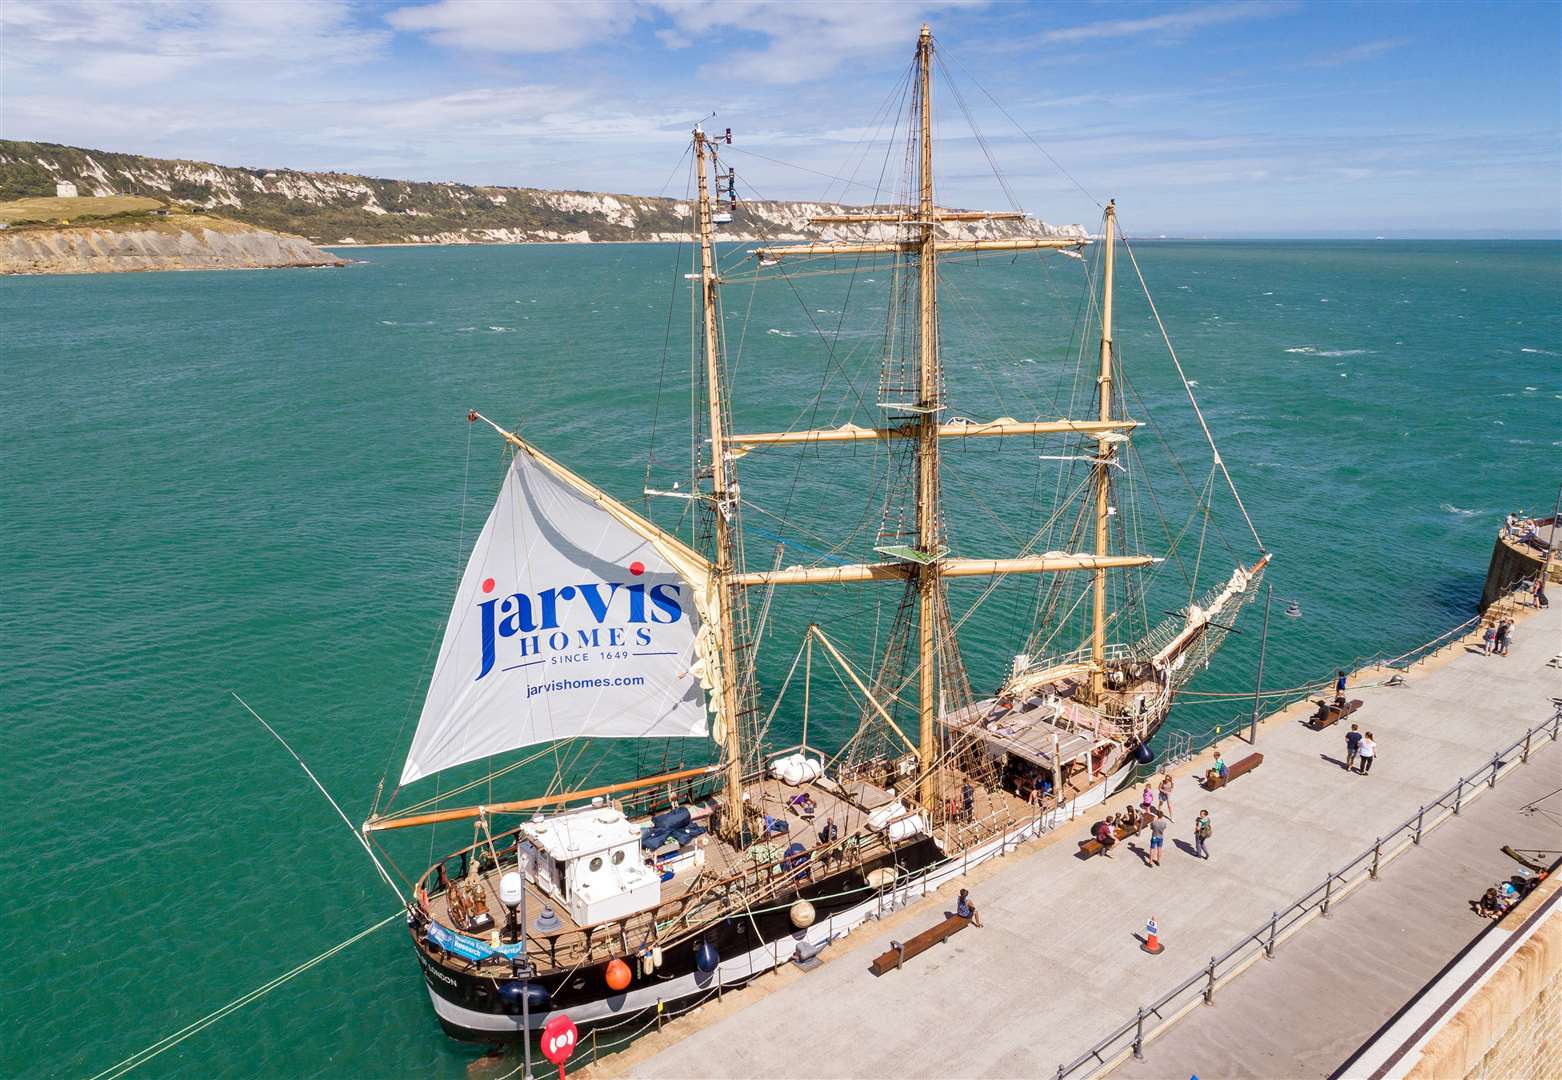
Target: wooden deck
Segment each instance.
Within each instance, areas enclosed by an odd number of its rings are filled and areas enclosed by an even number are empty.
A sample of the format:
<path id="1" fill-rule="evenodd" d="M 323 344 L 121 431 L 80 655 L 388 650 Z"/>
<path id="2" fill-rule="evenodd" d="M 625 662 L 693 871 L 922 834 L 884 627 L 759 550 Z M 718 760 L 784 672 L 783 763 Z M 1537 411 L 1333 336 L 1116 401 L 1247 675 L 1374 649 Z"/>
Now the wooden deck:
<path id="1" fill-rule="evenodd" d="M 683 848 L 667 847 L 652 855 L 655 863 L 669 863 L 675 875 L 662 883 L 661 903 L 655 909 L 591 928 L 578 925 L 566 907 L 541 891 L 534 883 L 527 882 L 526 917 L 531 924 L 548 907 L 560 921 L 560 929 L 543 935 L 528 927 L 528 955 L 542 972 L 602 961 L 659 941 L 658 927 L 685 916 L 691 927 L 699 925 L 715 906 L 727 906 L 716 893 L 709 902 L 690 898 L 723 880 L 746 875 L 747 892 L 776 896 L 797 887 L 782 878 L 795 877 L 794 870 L 777 865 L 792 844 L 801 844 L 811 875 L 822 865 L 832 872 L 844 861 L 864 859 L 889 851 L 883 836 L 868 829 L 868 816 L 899 798 L 892 790 L 850 774 L 842 783 L 827 777 L 794 787 L 768 777 L 745 786 L 745 809 L 754 841 L 740 850 L 708 832 Z M 511 831 L 496 836 L 497 866 L 474 871 L 469 864 L 467 876 L 428 897 L 428 913 L 435 922 L 493 945 L 502 940 L 507 917 L 497 891 L 501 877 L 515 868 Z M 480 931 L 451 911 L 452 893 L 457 887 L 476 894 L 493 921 L 493 927 Z M 976 817 L 996 814 L 1010 802 L 1014 816 L 1034 811 L 1007 793 L 990 794 L 983 789 L 975 794 Z M 692 851 L 695 844 L 703 854 L 704 866 L 679 857 Z M 813 801 L 811 815 L 794 800 L 803 794 Z M 834 825 L 835 837 L 827 844 L 823 839 L 826 824 Z M 952 789 L 958 793 L 963 779 L 955 775 Z M 495 853 L 483 848 L 491 865 Z"/>

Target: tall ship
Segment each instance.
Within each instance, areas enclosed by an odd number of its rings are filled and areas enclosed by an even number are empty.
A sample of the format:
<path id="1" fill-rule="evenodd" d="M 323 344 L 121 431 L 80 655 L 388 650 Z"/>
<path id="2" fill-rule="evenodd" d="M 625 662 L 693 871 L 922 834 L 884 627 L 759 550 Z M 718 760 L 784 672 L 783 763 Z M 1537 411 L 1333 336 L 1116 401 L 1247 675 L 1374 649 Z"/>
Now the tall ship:
<path id="1" fill-rule="evenodd" d="M 1119 227 L 1110 202 L 1095 236 L 1044 229 L 1021 213 L 947 209 L 935 197 L 933 114 L 934 38 L 924 26 L 900 96 L 884 111 L 906 167 L 894 197 L 817 218 L 825 240 L 744 247 L 718 262 L 718 230 L 743 210 L 724 158 L 733 137 L 692 130 L 692 399 L 687 476 L 647 488 L 644 508 L 632 508 L 544 452 L 547 431 L 509 431 L 474 410 L 467 419 L 502 440 L 510 457 L 495 502 L 461 576 L 399 780 L 362 826 L 366 842 L 383 848 L 388 831 L 469 822 L 471 840 L 407 882 L 407 933 L 438 1020 L 451 1037 L 488 1043 L 520 1039 L 561 1010 L 580 1025 L 614 1022 L 645 1009 L 677 1009 L 815 951 L 881 913 L 1098 804 L 1154 758 L 1149 748 L 1178 691 L 1220 645 L 1269 562 L 1173 353 L 1171 357 L 1210 467 L 1179 520 L 1142 512 L 1151 478 L 1134 445 L 1142 427 L 1112 330 Z M 745 431 L 743 393 L 734 393 L 722 288 L 794 283 L 807 275 L 881 284 L 882 331 L 871 340 L 878 382 L 855 388 L 860 413 L 837 426 Z M 969 393 L 950 403 L 942 345 L 948 267 L 985 262 L 1010 269 L 1020 257 L 1049 260 L 1086 285 L 1070 412 L 1017 419 Z M 855 449 L 876 477 L 870 526 L 845 527 L 860 493 L 840 492 L 842 536 L 769 549 L 744 533 L 764 494 L 739 487 L 739 461 L 749 455 L 800 455 L 803 463 Z M 764 689 L 757 654 L 774 606 L 855 590 L 876 595 L 873 628 L 807 623 L 780 687 Z M 980 443 L 1035 450 L 982 491 L 984 514 L 944 492 L 946 448 Z M 662 761 L 640 775 L 601 775 L 624 739 L 661 747 Z M 1251 547 L 1215 544 L 1214 506 L 1228 497 L 1251 535 Z M 422 780 L 488 762 L 484 776 L 395 805 Z M 967 621 L 1001 587 L 1025 598 L 1022 618 Z M 1001 685 L 974 691 L 964 654 L 1003 655 Z M 674 528 L 653 521 L 652 503 L 683 511 Z M 962 578 L 982 587 L 969 602 L 950 603 Z M 802 347 L 790 358 L 803 370 L 828 360 Z"/>

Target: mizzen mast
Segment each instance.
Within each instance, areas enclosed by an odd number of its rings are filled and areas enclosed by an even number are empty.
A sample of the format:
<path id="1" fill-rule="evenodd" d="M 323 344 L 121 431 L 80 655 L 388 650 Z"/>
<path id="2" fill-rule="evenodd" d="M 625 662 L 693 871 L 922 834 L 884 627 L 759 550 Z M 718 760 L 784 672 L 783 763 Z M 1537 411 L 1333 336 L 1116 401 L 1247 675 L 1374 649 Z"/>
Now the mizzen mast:
<path id="1" fill-rule="evenodd" d="M 1113 299 L 1115 200 L 1108 202 L 1104 216 L 1103 243 L 1103 274 L 1101 320 L 1099 391 L 1099 421 L 1104 424 L 1112 421 L 1112 303 Z M 1097 453 L 1094 465 L 1096 474 L 1095 553 L 1099 560 L 1108 556 L 1110 533 L 1110 471 L 1114 463 L 1116 438 L 1106 429 L 1096 435 Z M 1091 692 L 1093 703 L 1102 701 L 1105 683 L 1106 659 L 1107 570 L 1103 567 L 1095 570 L 1091 646 Z"/>
<path id="2" fill-rule="evenodd" d="M 736 661 L 734 610 L 735 538 L 733 528 L 735 485 L 731 483 L 726 432 L 725 396 L 719 326 L 719 285 L 712 241 L 712 204 L 707 177 L 707 154 L 714 162 L 717 152 L 698 124 L 693 131 L 698 197 L 696 220 L 699 241 L 704 367 L 709 414 L 710 474 L 709 506 L 714 524 L 714 568 L 711 586 L 719 595 L 718 658 L 715 692 L 720 696 L 716 734 L 725 754 L 723 784 L 726 812 L 718 817 L 718 832 L 724 839 L 740 843 L 743 830 L 742 747 L 740 724 L 738 673 Z"/>

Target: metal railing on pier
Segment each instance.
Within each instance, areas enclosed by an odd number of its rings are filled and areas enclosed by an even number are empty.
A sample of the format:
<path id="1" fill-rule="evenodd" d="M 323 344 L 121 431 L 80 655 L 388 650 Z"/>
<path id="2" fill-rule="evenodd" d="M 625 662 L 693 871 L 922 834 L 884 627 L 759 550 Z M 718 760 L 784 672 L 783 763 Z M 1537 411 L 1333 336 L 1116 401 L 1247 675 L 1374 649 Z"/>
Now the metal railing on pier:
<path id="1" fill-rule="evenodd" d="M 1210 957 L 1209 962 L 1162 996 L 1140 1007 L 1134 1016 L 1071 1062 L 1057 1066 L 1056 1079 L 1102 1076 L 1130 1056 L 1143 1059 L 1144 1046 L 1196 1006 L 1213 1003 L 1217 990 L 1261 958 L 1272 958 L 1278 945 L 1350 894 L 1363 883 L 1377 878 L 1382 865 L 1420 843 L 1425 834 L 1461 812 L 1463 805 L 1529 759 L 1535 741 L 1549 739 L 1555 743 L 1562 734 L 1562 707 L 1556 709 L 1551 719 L 1528 729 L 1521 738 L 1498 750 L 1478 768 L 1460 777 L 1454 786 L 1421 807 L 1413 815 L 1315 886 L 1221 955 Z"/>

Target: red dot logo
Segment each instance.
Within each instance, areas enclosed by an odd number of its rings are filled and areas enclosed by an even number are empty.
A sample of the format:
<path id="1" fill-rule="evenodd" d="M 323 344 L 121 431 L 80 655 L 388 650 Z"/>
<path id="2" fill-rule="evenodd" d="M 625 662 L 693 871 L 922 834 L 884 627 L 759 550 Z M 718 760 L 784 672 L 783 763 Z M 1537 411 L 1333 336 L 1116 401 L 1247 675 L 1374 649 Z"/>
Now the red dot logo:
<path id="1" fill-rule="evenodd" d="M 645 567 L 643 563 L 639 561 L 633 561 L 629 567 L 630 573 L 635 576 L 641 576 L 645 571 Z"/>
<path id="2" fill-rule="evenodd" d="M 485 593 L 491 593 L 495 587 L 495 578 L 489 577 L 482 582 L 482 591 Z"/>

